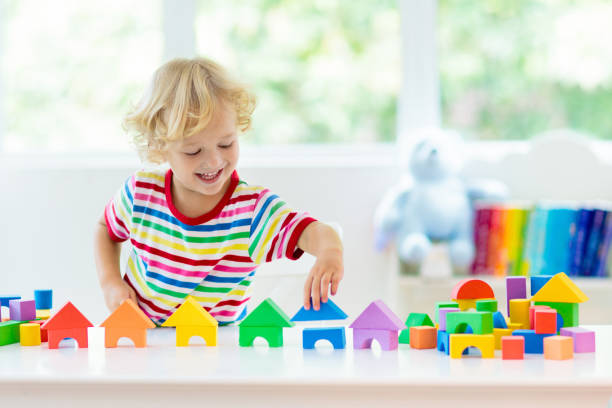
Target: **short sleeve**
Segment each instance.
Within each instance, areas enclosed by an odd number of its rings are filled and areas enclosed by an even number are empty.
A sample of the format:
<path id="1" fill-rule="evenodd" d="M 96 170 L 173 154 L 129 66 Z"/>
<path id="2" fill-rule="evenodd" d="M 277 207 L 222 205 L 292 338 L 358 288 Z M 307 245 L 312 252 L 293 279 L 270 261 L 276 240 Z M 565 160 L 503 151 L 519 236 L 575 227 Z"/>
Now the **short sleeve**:
<path id="1" fill-rule="evenodd" d="M 132 222 L 133 194 L 135 187 L 135 176 L 131 175 L 125 182 L 115 195 L 111 201 L 106 205 L 104 213 L 106 223 L 109 234 L 112 240 L 118 242 L 122 242 L 129 239 Z"/>
<path id="2" fill-rule="evenodd" d="M 257 198 L 250 227 L 249 254 L 256 265 L 282 258 L 297 260 L 304 252 L 297 247 L 298 239 L 303 231 L 308 225 L 316 220 L 306 213 L 296 211 L 290 208 L 279 197 L 264 188 Z"/>

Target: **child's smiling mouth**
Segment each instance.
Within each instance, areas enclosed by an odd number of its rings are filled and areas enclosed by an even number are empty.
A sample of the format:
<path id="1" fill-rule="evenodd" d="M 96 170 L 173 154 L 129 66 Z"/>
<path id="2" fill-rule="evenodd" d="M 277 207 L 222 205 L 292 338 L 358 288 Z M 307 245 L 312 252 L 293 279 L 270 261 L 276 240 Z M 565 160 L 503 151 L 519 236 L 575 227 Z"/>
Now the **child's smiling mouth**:
<path id="1" fill-rule="evenodd" d="M 215 183 L 220 177 L 223 171 L 223 168 L 213 172 L 205 173 L 195 173 L 198 178 L 205 183 L 210 184 Z"/>

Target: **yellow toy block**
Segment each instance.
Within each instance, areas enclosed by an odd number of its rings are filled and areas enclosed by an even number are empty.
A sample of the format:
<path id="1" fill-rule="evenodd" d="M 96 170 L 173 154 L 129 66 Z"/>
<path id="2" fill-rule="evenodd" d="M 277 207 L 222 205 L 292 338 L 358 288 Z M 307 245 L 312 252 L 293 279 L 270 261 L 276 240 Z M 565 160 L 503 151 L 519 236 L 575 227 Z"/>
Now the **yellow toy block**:
<path id="1" fill-rule="evenodd" d="M 480 300 L 494 300 L 494 298 L 485 298 L 481 299 L 452 299 L 453 302 L 455 302 L 460 306 L 458 306 L 461 311 L 466 311 L 472 309 L 476 309 L 476 302 Z"/>
<path id="2" fill-rule="evenodd" d="M 495 342 L 495 336 L 492 334 L 479 335 L 473 334 L 450 334 L 450 357 L 456 359 L 461 357 L 464 350 L 468 347 L 477 347 L 481 352 L 482 358 L 494 358 Z"/>
<path id="3" fill-rule="evenodd" d="M 585 302 L 589 299 L 571 280 L 565 273 L 561 272 L 553 276 L 531 299 L 533 302 L 550 302 L 573 303 L 580 303 Z"/>
<path id="4" fill-rule="evenodd" d="M 20 332 L 20 344 L 23 346 L 34 346 L 41 345 L 41 339 L 40 324 L 34 323 L 24 323 L 19 326 Z"/>
<path id="5" fill-rule="evenodd" d="M 510 319 L 511 323 L 516 323 L 521 324 L 522 329 L 530 329 L 529 310 L 531 303 L 529 299 L 513 299 L 509 301 L 510 305 Z"/>
<path id="6" fill-rule="evenodd" d="M 185 347 L 189 345 L 189 341 L 192 337 L 197 336 L 203 338 L 207 346 L 211 347 L 217 345 L 217 326 L 177 326 L 176 331 L 176 347 Z"/>
<path id="7" fill-rule="evenodd" d="M 184 303 L 161 325 L 165 327 L 176 327 L 176 347 L 187 347 L 192 336 L 201 336 L 205 341 L 207 346 L 216 346 L 217 342 L 217 333 L 218 323 L 192 296 L 187 296 Z"/>
<path id="8" fill-rule="evenodd" d="M 47 320 L 50 318 L 51 310 L 49 309 L 42 309 L 40 310 L 36 310 L 36 319 Z"/>
<path id="9" fill-rule="evenodd" d="M 507 324 L 509 329 L 512 331 L 517 330 L 524 329 L 523 324 L 519 323 L 513 323 L 511 322 Z"/>
<path id="10" fill-rule="evenodd" d="M 495 338 L 495 350 L 501 350 L 502 346 L 501 339 L 504 336 L 511 336 L 513 330 L 509 328 L 508 329 L 498 328 L 494 328 L 493 330 L 493 334 Z"/>

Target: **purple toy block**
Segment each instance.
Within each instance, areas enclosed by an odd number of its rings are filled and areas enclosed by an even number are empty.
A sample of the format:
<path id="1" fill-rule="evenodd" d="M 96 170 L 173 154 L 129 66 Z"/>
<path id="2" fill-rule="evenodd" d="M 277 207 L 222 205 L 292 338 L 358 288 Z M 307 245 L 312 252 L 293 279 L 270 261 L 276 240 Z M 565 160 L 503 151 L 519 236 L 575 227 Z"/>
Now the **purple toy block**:
<path id="1" fill-rule="evenodd" d="M 381 349 L 386 351 L 398 349 L 398 331 L 373 329 L 353 329 L 353 345 L 354 349 L 365 349 L 370 348 L 373 340 L 377 340 L 381 344 Z"/>
<path id="2" fill-rule="evenodd" d="M 406 328 L 405 324 L 394 314 L 382 300 L 376 300 L 369 305 L 353 322 L 349 327 L 356 329 L 371 329 L 396 331 L 401 330 Z"/>
<path id="3" fill-rule="evenodd" d="M 507 315 L 510 315 L 509 304 L 511 299 L 523 299 L 527 298 L 527 282 L 526 277 L 522 276 L 511 276 L 506 278 L 507 305 Z"/>
<path id="4" fill-rule="evenodd" d="M 561 328 L 560 333 L 561 336 L 568 336 L 573 338 L 574 342 L 574 353 L 582 353 L 595 352 L 595 331 L 589 330 L 579 327 L 567 327 L 565 328 Z"/>
<path id="5" fill-rule="evenodd" d="M 36 308 L 34 300 L 22 300 L 17 299 L 13 300 L 10 300 L 9 305 L 10 319 L 16 321 L 28 321 L 36 319 Z"/>
<path id="6" fill-rule="evenodd" d="M 442 331 L 446 331 L 446 317 L 447 313 L 454 312 L 458 312 L 462 311 L 458 308 L 441 308 L 438 313 L 439 321 L 438 320 L 439 325 L 438 329 Z"/>

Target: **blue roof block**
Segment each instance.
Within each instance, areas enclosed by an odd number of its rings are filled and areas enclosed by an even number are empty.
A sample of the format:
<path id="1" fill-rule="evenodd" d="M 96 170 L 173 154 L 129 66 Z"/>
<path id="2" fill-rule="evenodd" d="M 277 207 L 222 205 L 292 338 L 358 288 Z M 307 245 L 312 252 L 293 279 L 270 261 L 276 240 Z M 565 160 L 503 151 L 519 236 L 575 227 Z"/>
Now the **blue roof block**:
<path id="1" fill-rule="evenodd" d="M 291 318 L 291 321 L 309 321 L 332 320 L 338 320 L 345 319 L 349 316 L 339 308 L 329 297 L 326 303 L 321 302 L 320 307 L 318 311 L 316 311 L 311 307 L 308 311 L 302 306 L 298 312 Z"/>

